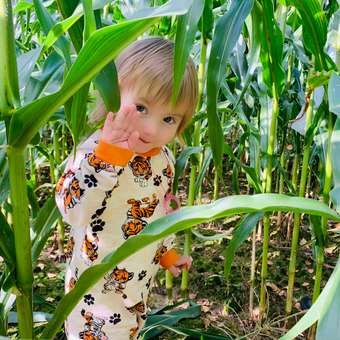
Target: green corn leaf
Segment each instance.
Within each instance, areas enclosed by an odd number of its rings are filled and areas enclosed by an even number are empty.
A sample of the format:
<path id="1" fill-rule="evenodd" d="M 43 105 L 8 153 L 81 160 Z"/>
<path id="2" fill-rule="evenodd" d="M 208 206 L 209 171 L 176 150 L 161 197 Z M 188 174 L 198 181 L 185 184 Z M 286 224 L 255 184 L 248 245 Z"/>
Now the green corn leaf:
<path id="1" fill-rule="evenodd" d="M 107 111 L 116 112 L 120 109 L 120 91 L 118 81 L 118 77 L 116 67 L 113 61 L 104 67 L 99 73 L 94 81 L 95 85 L 98 89 L 105 104 Z"/>
<path id="2" fill-rule="evenodd" d="M 162 312 L 154 313 L 148 315 L 146 323 L 141 333 L 143 339 L 152 339 L 163 332 L 164 330 L 163 326 L 172 326 L 179 322 L 180 320 L 184 319 L 193 318 L 197 318 L 201 313 L 201 306 L 189 300 L 189 305 L 187 308 L 178 310 L 171 311 L 167 310 L 166 312 Z"/>
<path id="3" fill-rule="evenodd" d="M 82 0 L 82 4 L 84 9 L 85 14 L 84 17 L 84 24 L 83 39 L 84 43 L 93 33 L 96 29 L 96 25 L 92 4 L 92 0 Z"/>
<path id="4" fill-rule="evenodd" d="M 211 35 L 213 30 L 214 23 L 213 6 L 213 1 L 211 0 L 205 0 L 204 3 L 204 7 L 202 16 L 198 24 L 198 29 L 202 32 L 204 39 L 211 39 Z"/>
<path id="5" fill-rule="evenodd" d="M 79 139 L 84 128 L 86 122 L 87 102 L 90 83 L 86 83 L 72 98 L 71 111 L 71 117 L 70 126 L 73 138 L 74 145 L 76 150 L 77 144 L 78 146 Z"/>
<path id="6" fill-rule="evenodd" d="M 60 87 L 58 80 L 63 75 L 64 61 L 60 55 L 54 51 L 47 58 L 44 62 L 40 71 L 33 72 L 25 88 L 24 97 L 24 103 L 28 103 L 36 99 L 42 95 L 49 87 Z"/>
<path id="7" fill-rule="evenodd" d="M 284 72 L 282 66 L 283 44 L 283 36 L 275 19 L 272 0 L 265 0 L 262 2 L 263 6 L 263 12 L 262 19 L 263 31 L 261 37 L 261 46 L 260 57 L 263 68 L 263 79 L 268 89 L 268 93 L 273 97 L 273 86 L 275 87 L 277 96 L 279 96 L 282 91 L 284 83 Z"/>
<path id="8" fill-rule="evenodd" d="M 174 64 L 174 77 L 173 81 L 172 102 L 175 104 L 181 87 L 181 84 L 185 70 L 189 55 L 195 39 L 195 34 L 197 30 L 197 24 L 202 14 L 204 6 L 204 0 L 194 0 L 192 5 L 188 12 L 184 15 L 179 17 L 177 27 L 176 39 L 175 43 Z"/>
<path id="9" fill-rule="evenodd" d="M 6 219 L 4 215 L 0 211 L 0 254 L 4 259 L 9 268 L 12 269 L 15 267 L 15 255 L 14 236 L 13 232 L 11 228 L 8 224 Z"/>
<path id="10" fill-rule="evenodd" d="M 217 98 L 221 83 L 226 75 L 226 67 L 228 58 L 239 37 L 244 22 L 251 10 L 253 5 L 253 0 L 244 0 L 242 1 L 233 1 L 229 10 L 223 16 L 219 18 L 216 24 L 208 65 L 207 76 L 207 100 L 208 128 L 209 140 L 212 148 L 214 163 L 219 172 L 221 165 L 224 139 L 221 125 L 217 111 Z"/>
<path id="11" fill-rule="evenodd" d="M 209 147 L 205 149 L 203 160 L 203 163 L 199 170 L 199 173 L 196 180 L 195 185 L 195 197 L 197 196 L 199 188 L 201 187 L 204 178 L 209 165 L 212 159 L 212 154 L 211 147 L 210 149 Z"/>
<path id="12" fill-rule="evenodd" d="M 318 201 L 299 197 L 292 197 L 284 195 L 274 194 L 260 194 L 251 196 L 244 195 L 238 196 L 231 196 L 220 199 L 210 204 L 197 206 L 185 207 L 174 213 L 163 217 L 157 220 L 152 222 L 139 234 L 126 240 L 123 245 L 104 258 L 100 264 L 94 265 L 84 271 L 77 282 L 75 287 L 66 295 L 61 300 L 54 314 L 53 319 L 49 322 L 42 335 L 42 338 L 52 338 L 61 326 L 63 322 L 78 302 L 89 289 L 108 271 L 137 251 L 154 242 L 174 233 L 190 228 L 197 224 L 236 214 L 244 213 L 278 211 L 290 211 L 301 213 L 313 214 L 326 217 L 340 222 L 340 216 L 326 205 Z"/>
<path id="13" fill-rule="evenodd" d="M 185 168 L 189 158 L 192 155 L 200 153 L 202 151 L 202 147 L 186 147 L 177 158 L 176 160 L 175 169 L 175 174 L 173 182 L 173 189 L 174 193 L 176 193 L 178 188 L 178 180 L 179 178 L 182 174 Z"/>
<path id="14" fill-rule="evenodd" d="M 339 97 L 340 89 L 340 76 L 333 72 L 331 77 L 329 81 L 328 88 L 329 108 L 330 111 L 335 114 L 340 118 L 340 95 Z"/>
<path id="15" fill-rule="evenodd" d="M 340 212 L 340 156 L 339 158 L 340 150 L 340 118 L 338 117 L 335 123 L 331 139 L 331 153 L 332 169 L 333 181 L 334 185 L 330 193 L 330 197 L 337 211 Z"/>
<path id="16" fill-rule="evenodd" d="M 57 23 L 50 29 L 44 42 L 44 48 L 47 49 L 49 48 L 66 32 L 81 18 L 81 15 L 76 15 L 68 18 L 62 21 Z"/>
<path id="17" fill-rule="evenodd" d="M 337 267 L 334 271 L 337 276 L 335 279 L 331 277 L 328 282 L 330 281 L 333 285 L 332 290 L 330 294 L 333 298 L 327 296 L 327 300 L 320 314 L 320 318 L 318 323 L 316 337 L 317 340 L 327 339 L 331 339 L 336 334 L 340 334 L 340 275 L 336 273 Z M 339 267 L 339 265 L 336 266 Z"/>
<path id="18" fill-rule="evenodd" d="M 261 212 L 257 212 L 248 215 L 243 218 L 238 224 L 231 240 L 228 246 L 225 251 L 224 255 L 225 259 L 224 266 L 224 276 L 226 280 L 230 273 L 231 267 L 235 254 L 238 249 L 248 237 L 252 231 L 264 214 Z"/>
<path id="19" fill-rule="evenodd" d="M 41 25 L 43 32 L 47 35 L 49 31 L 50 31 L 54 24 L 54 21 L 51 15 L 44 6 L 41 0 L 33 0 L 35 11 Z M 61 54 L 64 58 L 67 64 L 70 65 L 71 63 L 69 49 L 69 44 L 66 38 L 65 37 L 61 37 L 57 42 L 56 40 L 56 51 L 61 53 Z"/>
<path id="20" fill-rule="evenodd" d="M 328 70 L 327 62 L 329 62 L 329 58 L 327 58 L 324 52 L 324 47 L 326 43 L 327 37 L 327 19 L 321 5 L 320 1 L 316 0 L 287 0 L 288 4 L 294 6 L 297 10 L 302 20 L 303 38 L 304 44 L 307 50 L 311 52 L 315 57 L 315 68 L 319 71 L 324 70 Z"/>
<path id="21" fill-rule="evenodd" d="M 316 301 L 308 311 L 293 328 L 288 331 L 280 340 L 289 340 L 293 339 L 307 329 L 317 321 L 320 320 L 317 331 L 317 339 L 322 340 L 327 338 L 332 339 L 335 334 L 339 334 L 340 330 L 339 327 L 339 307 L 340 303 L 339 299 L 340 295 L 340 259 L 338 259 L 338 263 L 326 285 Z M 326 337 L 322 337 L 320 336 L 326 335 Z M 332 314 L 337 312 L 338 314 Z"/>
<path id="22" fill-rule="evenodd" d="M 83 6 L 79 4 L 79 0 L 57 0 L 58 6 L 63 18 L 67 19 L 72 16 L 78 16 L 77 21 L 68 28 L 68 32 L 70 36 L 73 45 L 76 52 L 79 53 L 82 46 L 83 40 L 83 34 L 84 22 L 82 16 Z M 75 10 L 78 6 L 81 10 L 81 14 L 74 14 Z M 54 26 L 51 30 L 52 31 L 54 30 Z"/>
<path id="23" fill-rule="evenodd" d="M 45 245 L 48 238 L 51 234 L 59 216 L 60 216 L 58 209 L 56 205 L 54 196 L 48 199 L 40 210 L 36 218 L 33 223 L 32 228 L 34 233 L 34 237 L 32 241 L 32 262 L 34 267 L 42 250 Z"/>

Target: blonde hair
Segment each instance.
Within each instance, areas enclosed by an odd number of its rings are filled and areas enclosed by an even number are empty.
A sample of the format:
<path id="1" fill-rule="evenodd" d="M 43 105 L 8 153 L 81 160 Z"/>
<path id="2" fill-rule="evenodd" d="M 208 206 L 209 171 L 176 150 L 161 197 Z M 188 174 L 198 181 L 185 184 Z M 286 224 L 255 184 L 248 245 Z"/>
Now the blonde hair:
<path id="1" fill-rule="evenodd" d="M 116 64 L 118 75 L 119 84 L 133 87 L 140 96 L 147 98 L 152 102 L 156 102 L 167 105 L 171 104 L 172 89 L 173 83 L 173 69 L 174 43 L 160 37 L 151 37 L 136 41 L 123 50 L 116 60 Z M 177 130 L 177 136 L 181 134 L 189 123 L 195 111 L 198 97 L 198 84 L 197 75 L 194 63 L 190 57 L 189 57 L 176 103 L 174 109 L 181 107 L 182 109 L 183 118 Z M 105 117 L 106 113 L 106 109 L 101 100 L 99 100 L 96 109 L 88 119 L 94 121 Z"/>

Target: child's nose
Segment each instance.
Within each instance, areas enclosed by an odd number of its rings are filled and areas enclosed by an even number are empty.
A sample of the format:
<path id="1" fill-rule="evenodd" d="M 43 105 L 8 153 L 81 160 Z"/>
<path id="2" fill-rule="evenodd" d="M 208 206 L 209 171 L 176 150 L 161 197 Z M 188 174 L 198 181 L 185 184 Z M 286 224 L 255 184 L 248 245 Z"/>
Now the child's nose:
<path id="1" fill-rule="evenodd" d="M 146 139 L 155 137 L 157 133 L 157 130 L 158 128 L 156 123 L 151 121 L 152 120 L 148 120 L 144 122 L 143 131 L 144 136 Z"/>

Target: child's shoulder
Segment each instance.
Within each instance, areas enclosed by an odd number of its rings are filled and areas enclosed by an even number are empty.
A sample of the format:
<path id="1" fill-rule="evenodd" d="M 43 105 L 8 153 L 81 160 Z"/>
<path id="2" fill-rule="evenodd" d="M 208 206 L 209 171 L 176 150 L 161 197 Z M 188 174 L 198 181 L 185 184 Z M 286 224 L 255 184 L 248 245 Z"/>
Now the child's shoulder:
<path id="1" fill-rule="evenodd" d="M 82 141 L 78 146 L 77 148 L 78 150 L 82 149 L 87 150 L 93 150 L 97 145 L 99 141 L 101 130 L 99 129 L 97 130 L 86 138 L 82 140 Z"/>

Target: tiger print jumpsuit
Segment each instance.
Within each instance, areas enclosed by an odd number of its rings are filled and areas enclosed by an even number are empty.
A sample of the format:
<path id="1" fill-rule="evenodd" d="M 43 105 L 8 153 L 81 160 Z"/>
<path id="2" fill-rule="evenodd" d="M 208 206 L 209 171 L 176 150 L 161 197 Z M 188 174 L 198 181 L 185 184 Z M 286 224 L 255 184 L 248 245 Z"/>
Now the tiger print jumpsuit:
<path id="1" fill-rule="evenodd" d="M 82 272 L 90 266 L 100 263 L 104 257 L 118 247 L 127 239 L 141 232 L 153 220 L 166 214 L 162 204 L 165 194 L 171 190 L 174 168 L 172 155 L 166 147 L 152 149 L 144 154 L 135 154 L 130 150 L 111 145 L 99 140 L 101 131 L 97 131 L 78 147 L 76 156 L 69 158 L 65 171 L 56 186 L 56 202 L 65 221 L 71 225 L 70 237 L 67 248 L 67 262 L 65 276 L 65 293 L 69 292 L 76 284 Z M 151 283 L 160 265 L 165 268 L 171 265 L 179 258 L 173 247 L 174 235 L 142 249 L 109 271 L 91 290 L 86 293 L 65 321 L 65 331 L 68 339 L 93 339 L 104 340 L 108 339 L 121 340 L 137 339 L 146 318 L 146 303 Z"/>

